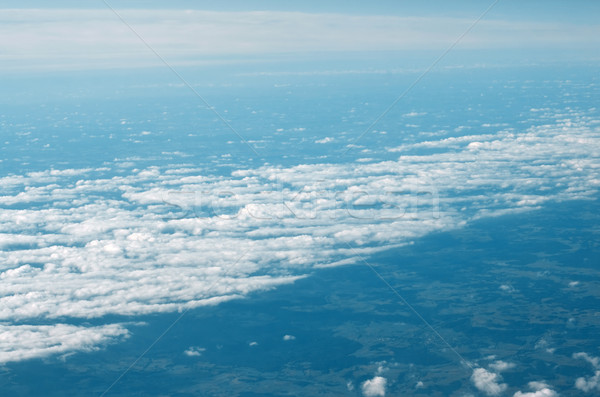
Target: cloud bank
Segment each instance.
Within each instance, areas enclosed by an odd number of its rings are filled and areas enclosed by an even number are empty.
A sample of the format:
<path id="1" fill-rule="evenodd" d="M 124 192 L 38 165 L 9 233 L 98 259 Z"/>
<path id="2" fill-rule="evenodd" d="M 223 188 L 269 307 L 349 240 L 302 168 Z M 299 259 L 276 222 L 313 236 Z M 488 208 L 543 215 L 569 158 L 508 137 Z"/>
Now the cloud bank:
<path id="1" fill-rule="evenodd" d="M 4 337 L 13 341 L 23 329 L 11 324 L 15 322 L 51 332 L 36 322 L 55 323 L 55 338 L 65 338 L 63 350 L 87 350 L 94 340 L 100 345 L 124 335 L 124 326 L 114 324 L 88 329 L 99 337 L 68 346 L 64 325 L 71 319 L 101 319 L 108 315 L 132 316 L 175 311 L 215 304 L 291 283 L 321 267 L 358 263 L 359 257 L 406 244 L 431 232 L 458 228 L 476 219 L 536 209 L 545 204 L 567 200 L 596 198 L 600 181 L 600 134 L 597 121 L 580 114 L 558 114 L 556 123 L 522 131 L 504 130 L 491 134 L 413 144 L 391 149 L 401 156 L 394 162 L 299 165 L 287 168 L 268 165 L 254 169 L 240 169 L 227 176 L 201 175 L 197 168 L 174 166 L 131 170 L 130 174 L 110 174 L 110 168 L 50 170 L 0 178 L 0 281 L 0 321 L 5 322 Z M 16 355 L 7 344 L 0 348 L 0 357 L 7 361 L 46 355 L 55 340 L 31 337 L 43 342 L 28 353 L 24 343 Z M 474 382 L 491 391 L 503 388 L 492 374 L 482 369 L 474 375 Z M 72 333 L 87 330 L 68 328 Z M 437 148 L 432 153 L 425 146 Z"/>

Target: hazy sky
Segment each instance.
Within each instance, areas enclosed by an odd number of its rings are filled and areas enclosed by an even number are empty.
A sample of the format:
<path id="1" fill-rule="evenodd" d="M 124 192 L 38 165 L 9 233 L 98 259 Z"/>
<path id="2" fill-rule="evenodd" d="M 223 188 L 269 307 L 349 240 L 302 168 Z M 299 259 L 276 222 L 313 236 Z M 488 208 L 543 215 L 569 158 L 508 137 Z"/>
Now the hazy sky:
<path id="1" fill-rule="evenodd" d="M 149 66 L 157 64 L 157 58 L 131 29 L 135 30 L 145 42 L 173 64 L 196 64 L 214 58 L 234 56 L 259 56 L 276 54 L 321 53 L 362 51 L 443 50 L 453 43 L 479 16 L 492 2 L 473 1 L 453 2 L 411 2 L 383 1 L 366 5 L 361 2 L 292 2 L 280 1 L 228 2 L 226 7 L 215 1 L 181 1 L 167 2 L 106 0 L 119 13 L 123 20 L 101 0 L 95 1 L 54 1 L 50 10 L 48 2 L 28 1 L 26 9 L 21 2 L 5 1 L 0 12 L 0 57 L 2 69 L 57 68 L 87 68 Z M 547 51 L 575 50 L 597 59 L 600 46 L 600 25 L 594 16 L 600 15 L 600 2 L 576 2 L 532 1 L 526 5 L 510 0 L 499 2 L 458 45 L 456 49 L 531 49 Z M 169 9 L 157 7 L 168 3 Z"/>

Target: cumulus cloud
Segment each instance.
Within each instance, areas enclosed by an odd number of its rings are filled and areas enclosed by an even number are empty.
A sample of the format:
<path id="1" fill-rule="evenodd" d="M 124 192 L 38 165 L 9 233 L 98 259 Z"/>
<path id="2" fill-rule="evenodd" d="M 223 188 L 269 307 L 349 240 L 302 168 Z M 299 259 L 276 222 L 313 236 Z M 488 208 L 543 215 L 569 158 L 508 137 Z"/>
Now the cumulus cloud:
<path id="1" fill-rule="evenodd" d="M 335 139 L 331 137 L 326 137 L 315 141 L 315 143 L 317 143 L 321 144 L 333 142 Z"/>
<path id="2" fill-rule="evenodd" d="M 584 352 L 574 353 L 573 358 L 579 359 L 583 359 L 589 363 L 594 367 L 595 371 L 593 376 L 585 377 L 580 377 L 576 379 L 575 386 L 578 389 L 587 392 L 600 391 L 600 358 L 591 356 Z"/>
<path id="3" fill-rule="evenodd" d="M 283 338 L 284 341 L 291 341 L 296 339 L 296 337 L 292 335 L 284 335 Z"/>
<path id="4" fill-rule="evenodd" d="M 600 134 L 592 120 L 573 114 L 570 121 L 530 128 L 524 132 L 502 131 L 495 135 L 476 138 L 482 143 L 475 154 L 468 147 L 469 139 L 441 142 L 434 153 L 416 154 L 410 146 L 403 147 L 398 161 L 343 164 L 304 164 L 288 167 L 267 165 L 252 169 L 240 169 L 227 176 L 207 175 L 197 168 L 180 166 L 150 167 L 107 177 L 107 169 L 52 170 L 0 177 L 0 321 L 26 323 L 62 321 L 66 318 L 101 318 L 108 315 L 135 315 L 175 311 L 223 302 L 299 280 L 316 268 L 357 262 L 357 255 L 364 256 L 406 244 L 429 233 L 457 228 L 479 218 L 538 208 L 544 203 L 595 197 L 600 185 Z"/>
<path id="5" fill-rule="evenodd" d="M 497 372 L 502 372 L 511 369 L 515 367 L 515 365 L 516 364 L 507 362 L 500 360 L 499 360 L 489 364 L 489 368 Z"/>
<path id="6" fill-rule="evenodd" d="M 372 397 L 385 396 L 386 390 L 387 379 L 380 376 L 376 376 L 371 379 L 365 381 L 362 385 L 362 391 L 364 396 L 368 397 Z"/>
<path id="7" fill-rule="evenodd" d="M 529 382 L 528 386 L 532 391 L 528 392 L 524 392 L 518 391 L 512 397 L 555 397 L 559 394 L 553 390 L 546 384 L 542 382 Z"/>
<path id="8" fill-rule="evenodd" d="M 501 381 L 501 377 L 496 373 L 490 372 L 483 368 L 475 368 L 471 377 L 471 380 L 477 389 L 481 391 L 490 396 L 496 396 L 502 393 L 507 389 L 507 385 L 504 383 L 498 383 Z"/>
<path id="9" fill-rule="evenodd" d="M 192 346 L 187 349 L 184 352 L 185 355 L 191 357 L 198 357 L 202 355 L 202 353 L 207 349 L 203 348 L 197 347 Z"/>

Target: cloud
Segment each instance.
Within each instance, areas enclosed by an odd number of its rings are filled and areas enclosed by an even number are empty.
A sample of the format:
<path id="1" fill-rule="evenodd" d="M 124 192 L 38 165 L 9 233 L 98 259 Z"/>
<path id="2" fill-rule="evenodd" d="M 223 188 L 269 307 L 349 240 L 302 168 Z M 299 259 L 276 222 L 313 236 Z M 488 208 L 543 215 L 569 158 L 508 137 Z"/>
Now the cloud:
<path id="1" fill-rule="evenodd" d="M 573 358 L 578 359 L 582 359 L 586 361 L 591 364 L 594 368 L 599 369 L 600 369 L 600 358 L 592 356 L 584 352 L 579 352 L 574 354 L 573 353 Z"/>
<path id="2" fill-rule="evenodd" d="M 0 363 L 45 357 L 58 354 L 66 354 L 79 351 L 94 351 L 103 345 L 120 341 L 129 336 L 129 331 L 119 324 L 115 324 L 93 327 L 84 327 L 65 324 L 43 325 L 8 325 L 0 324 Z"/>
<path id="3" fill-rule="evenodd" d="M 524 392 L 518 391 L 514 394 L 514 397 L 557 397 L 558 393 L 553 390 L 546 384 L 542 382 L 529 382 L 528 386 L 532 391 L 528 392 Z"/>
<path id="4" fill-rule="evenodd" d="M 362 391 L 364 396 L 369 397 L 385 396 L 386 390 L 385 392 L 387 382 L 386 378 L 380 376 L 376 376 L 371 379 L 365 381 L 362 385 Z"/>
<path id="5" fill-rule="evenodd" d="M 596 370 L 593 376 L 589 377 L 580 377 L 576 379 L 575 386 L 576 388 L 585 392 L 590 392 L 595 390 L 600 392 L 600 370 Z"/>
<path id="6" fill-rule="evenodd" d="M 483 368 L 475 368 L 471 377 L 471 380 L 477 389 L 481 391 L 490 396 L 494 396 L 498 395 L 502 393 L 507 389 L 507 385 L 503 383 L 499 383 L 501 379 L 500 375 L 489 371 Z"/>
<path id="7" fill-rule="evenodd" d="M 391 16 L 393 15 L 358 15 L 269 11 L 237 12 L 165 9 L 161 10 L 139 9 L 118 10 L 121 16 L 151 46 L 172 64 L 199 64 L 208 57 L 231 55 L 246 55 L 330 51 L 355 51 L 423 49 L 446 49 L 474 21 L 464 18 Z M 2 9 L 0 22 L 0 51 L 4 64 L 53 67 L 102 67 L 119 66 L 136 67 L 160 64 L 156 58 L 130 29 L 111 10 L 51 9 Z M 599 29 L 597 25 L 583 25 L 493 20 L 486 19 L 479 22 L 477 28 L 462 39 L 460 45 L 464 48 L 515 48 L 548 46 L 567 48 L 577 45 L 590 46 L 598 45 Z"/>
<path id="8" fill-rule="evenodd" d="M 589 363 L 594 367 L 595 371 L 593 376 L 585 377 L 580 377 L 576 379 L 575 386 L 576 388 L 585 392 L 600 391 L 600 358 L 591 356 L 584 352 L 574 353 L 573 358 L 579 359 L 583 359 Z"/>
<path id="9" fill-rule="evenodd" d="M 398 160 L 371 163 L 303 164 L 287 167 L 268 165 L 256 168 L 237 170 L 226 176 L 209 175 L 195 167 L 171 166 L 136 169 L 111 175 L 106 169 L 50 170 L 0 177 L 0 321 L 19 324 L 57 323 L 72 319 L 99 319 L 112 315 L 130 316 L 177 311 L 224 302 L 292 283 L 319 268 L 354 263 L 377 252 L 405 245 L 430 233 L 459 228 L 477 219 L 536 209 L 546 203 L 596 197 L 600 183 L 600 133 L 595 126 L 597 121 L 579 113 L 559 114 L 556 122 L 522 131 L 508 130 L 494 134 L 453 141 L 439 140 L 433 153 L 419 152 L 423 147 L 403 146 Z M 475 152 L 467 147 L 475 140 L 482 143 Z M 118 169 L 119 160 L 109 166 Z"/>
<path id="10" fill-rule="evenodd" d="M 493 363 L 489 364 L 489 368 L 497 372 L 502 372 L 511 369 L 515 367 L 515 363 L 510 363 L 500 360 L 498 360 Z"/>
<path id="11" fill-rule="evenodd" d="M 185 350 L 184 353 L 186 356 L 193 357 L 200 357 L 202 354 L 206 349 L 204 348 L 194 347 L 192 346 Z"/>
<path id="12" fill-rule="evenodd" d="M 296 339 L 296 337 L 292 335 L 284 335 L 283 338 L 284 341 L 291 341 Z"/>
<path id="13" fill-rule="evenodd" d="M 331 137 L 326 137 L 322 139 L 320 139 L 315 141 L 315 143 L 322 144 L 333 142 L 335 139 Z"/>

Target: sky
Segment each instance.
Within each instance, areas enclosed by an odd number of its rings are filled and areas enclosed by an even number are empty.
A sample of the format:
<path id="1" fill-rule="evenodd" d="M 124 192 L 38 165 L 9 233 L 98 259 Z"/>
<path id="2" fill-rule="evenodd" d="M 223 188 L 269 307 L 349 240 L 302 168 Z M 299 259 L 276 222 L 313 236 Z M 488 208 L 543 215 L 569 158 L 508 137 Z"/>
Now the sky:
<path id="1" fill-rule="evenodd" d="M 400 0 L 382 0 L 371 2 L 352 0 L 339 0 L 319 1 L 309 0 L 300 2 L 287 0 L 260 0 L 256 1 L 232 0 L 226 2 L 211 0 L 174 0 L 168 2 L 168 8 L 177 9 L 198 9 L 218 11 L 254 11 L 258 10 L 291 11 L 318 13 L 338 13 L 360 15 L 395 15 L 400 16 L 417 15 L 458 17 L 463 16 L 475 17 L 488 7 L 494 1 L 468 0 L 455 1 L 433 0 L 419 2 Z M 505 19 L 520 20 L 579 23 L 583 22 L 596 23 L 600 6 L 597 2 L 580 0 L 566 2 L 558 0 L 533 0 L 525 2 L 514 0 L 501 0 L 494 7 L 494 14 Z M 98 9 L 107 7 L 103 0 L 61 0 L 50 2 L 42 0 L 30 0 L 26 2 L 13 0 L 7 0 L 2 3 L 4 8 L 71 8 Z M 151 9 L 165 9 L 165 2 L 153 0 L 146 1 L 134 0 L 106 0 L 107 3 L 116 8 Z"/>
<path id="2" fill-rule="evenodd" d="M 399 52 L 421 50 L 442 51 L 456 42 L 490 5 L 495 5 L 456 45 L 456 50 L 535 50 L 556 56 L 563 51 L 574 51 L 585 58 L 598 59 L 600 44 L 600 25 L 593 16 L 600 14 L 598 2 L 568 2 L 544 2 L 528 2 L 526 6 L 511 0 L 492 2 L 379 2 L 367 5 L 357 2 L 276 2 L 269 1 L 228 3 L 177 1 L 168 3 L 168 10 L 163 3 L 132 1 L 100 1 L 53 1 L 50 8 L 46 2 L 30 1 L 25 6 L 19 2 L 4 1 L 0 16 L 0 68 L 6 70 L 123 68 L 157 66 L 162 63 L 149 47 L 173 65 L 197 65 L 229 57 L 263 57 L 275 55 L 316 53 L 323 58 L 332 53 L 357 53 L 367 51 Z"/>

